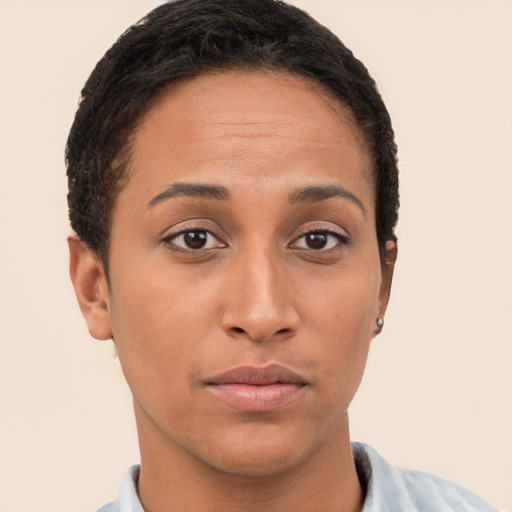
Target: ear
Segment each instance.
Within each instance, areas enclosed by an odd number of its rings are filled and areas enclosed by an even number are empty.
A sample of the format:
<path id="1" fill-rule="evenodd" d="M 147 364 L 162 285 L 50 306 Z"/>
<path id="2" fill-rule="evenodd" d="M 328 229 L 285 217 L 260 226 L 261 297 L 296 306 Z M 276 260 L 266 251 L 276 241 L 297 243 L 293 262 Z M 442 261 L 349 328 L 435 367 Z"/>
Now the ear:
<path id="1" fill-rule="evenodd" d="M 70 276 L 73 284 L 80 308 L 85 319 L 90 333 L 95 339 L 106 340 L 113 337 L 110 319 L 110 304 L 107 281 L 104 269 L 97 255 L 81 241 L 77 235 L 72 235 L 67 239 L 70 253 Z"/>
<path id="2" fill-rule="evenodd" d="M 384 259 L 381 265 L 382 269 L 382 278 L 378 301 L 378 318 L 384 318 L 387 308 L 390 296 L 393 275 L 398 253 L 398 246 L 396 241 L 386 241 Z M 381 331 L 378 328 L 377 333 Z"/>

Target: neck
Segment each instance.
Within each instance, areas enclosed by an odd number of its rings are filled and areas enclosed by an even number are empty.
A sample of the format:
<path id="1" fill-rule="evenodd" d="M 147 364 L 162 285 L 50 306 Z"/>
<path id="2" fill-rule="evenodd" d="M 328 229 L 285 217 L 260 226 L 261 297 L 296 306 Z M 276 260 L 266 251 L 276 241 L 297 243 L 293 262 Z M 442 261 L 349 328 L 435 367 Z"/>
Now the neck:
<path id="1" fill-rule="evenodd" d="M 249 512 L 261 512 L 271 510 L 275 512 L 309 512 L 321 510 L 325 512 L 361 512 L 364 498 L 355 468 L 348 432 L 348 419 L 346 415 L 326 442 L 313 454 L 293 467 L 263 475 L 243 475 L 224 472 L 212 467 L 177 445 L 156 427 L 136 405 L 136 414 L 141 453 L 141 470 L 138 485 L 138 495 L 146 512 L 236 512 L 242 510 Z"/>

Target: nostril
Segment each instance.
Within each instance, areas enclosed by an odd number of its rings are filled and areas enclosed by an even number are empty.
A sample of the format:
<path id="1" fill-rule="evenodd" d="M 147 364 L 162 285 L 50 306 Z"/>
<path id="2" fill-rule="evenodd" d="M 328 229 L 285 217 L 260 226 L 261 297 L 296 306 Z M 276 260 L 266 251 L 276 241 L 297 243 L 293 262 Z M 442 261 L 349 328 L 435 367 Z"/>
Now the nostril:
<path id="1" fill-rule="evenodd" d="M 286 328 L 279 330 L 275 333 L 278 334 L 288 334 L 292 331 L 290 329 Z"/>
<path id="2" fill-rule="evenodd" d="M 241 334 L 245 332 L 244 329 L 243 329 L 239 327 L 233 327 L 232 330 L 233 331 L 239 334 Z"/>

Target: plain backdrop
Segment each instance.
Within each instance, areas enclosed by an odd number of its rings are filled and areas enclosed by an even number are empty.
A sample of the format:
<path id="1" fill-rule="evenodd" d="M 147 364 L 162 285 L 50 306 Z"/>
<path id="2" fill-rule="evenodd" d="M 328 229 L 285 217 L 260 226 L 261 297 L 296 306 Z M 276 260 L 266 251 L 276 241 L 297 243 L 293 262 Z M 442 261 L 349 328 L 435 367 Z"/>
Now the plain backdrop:
<path id="1" fill-rule="evenodd" d="M 399 261 L 384 333 L 373 342 L 366 376 L 350 412 L 353 438 L 371 443 L 395 465 L 426 470 L 465 485 L 503 509 L 512 510 L 512 236 L 511 123 L 512 1 L 505 0 L 295 0 L 338 34 L 368 67 L 378 83 L 394 121 L 400 156 L 402 206 L 398 234 L 400 241 Z M 66 184 L 63 151 L 82 85 L 98 59 L 126 27 L 160 2 L 147 0 L 0 0 L 0 512 L 89 512 L 115 497 L 124 470 L 139 459 L 130 395 L 111 344 L 90 339 L 68 278 Z"/>

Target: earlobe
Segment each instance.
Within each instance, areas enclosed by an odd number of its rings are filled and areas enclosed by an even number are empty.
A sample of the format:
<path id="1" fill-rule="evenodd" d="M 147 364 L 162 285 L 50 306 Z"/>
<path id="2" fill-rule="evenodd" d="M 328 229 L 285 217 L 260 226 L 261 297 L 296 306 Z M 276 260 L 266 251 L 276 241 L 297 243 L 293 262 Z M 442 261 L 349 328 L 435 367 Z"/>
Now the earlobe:
<path id="1" fill-rule="evenodd" d="M 381 286 L 379 294 L 379 307 L 378 318 L 383 319 L 387 308 L 390 296 L 394 269 L 398 253 L 398 246 L 396 241 L 386 241 L 384 260 L 382 264 L 382 277 Z M 377 334 L 383 328 L 380 325 Z"/>
<path id="2" fill-rule="evenodd" d="M 81 241 L 79 237 L 71 234 L 68 238 L 68 245 L 70 253 L 70 275 L 80 308 L 88 326 L 90 334 L 95 338 L 101 340 L 107 340 L 113 337 L 110 318 L 110 303 L 105 272 L 99 259 L 95 253 Z"/>

